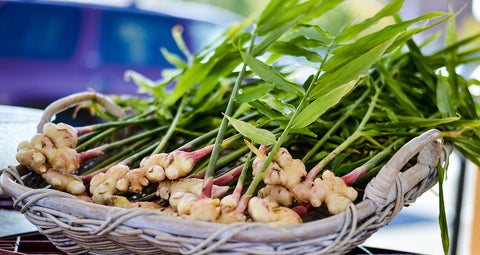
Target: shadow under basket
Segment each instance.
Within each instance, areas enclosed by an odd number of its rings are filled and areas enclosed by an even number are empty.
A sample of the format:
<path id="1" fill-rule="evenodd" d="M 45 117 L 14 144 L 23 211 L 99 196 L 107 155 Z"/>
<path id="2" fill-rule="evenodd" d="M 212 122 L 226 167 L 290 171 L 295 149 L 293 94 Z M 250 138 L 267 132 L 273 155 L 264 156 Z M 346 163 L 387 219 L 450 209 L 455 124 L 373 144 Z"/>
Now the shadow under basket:
<path id="1" fill-rule="evenodd" d="M 356 204 L 352 203 L 345 212 L 324 218 L 290 226 L 272 226 L 263 223 L 247 222 L 228 224 L 196 221 L 172 217 L 155 210 L 137 208 L 127 209 L 107 206 L 85 202 L 67 193 L 49 189 L 33 189 L 23 185 L 18 173 L 19 166 L 11 166 L 1 170 L 0 184 L 2 189 L 14 199 L 14 207 L 19 209 L 32 224 L 36 225 L 40 233 L 44 235 L 61 250 L 69 254 L 169 254 L 173 253 L 192 254 L 345 254 L 361 244 L 379 228 L 389 223 L 405 205 L 414 202 L 418 196 L 433 186 L 438 181 L 436 168 L 438 164 L 446 165 L 452 148 L 449 144 L 444 144 L 440 131 L 432 129 L 414 138 L 398 150 L 367 185 L 362 200 Z M 402 172 L 406 163 L 414 159 L 416 164 Z"/>

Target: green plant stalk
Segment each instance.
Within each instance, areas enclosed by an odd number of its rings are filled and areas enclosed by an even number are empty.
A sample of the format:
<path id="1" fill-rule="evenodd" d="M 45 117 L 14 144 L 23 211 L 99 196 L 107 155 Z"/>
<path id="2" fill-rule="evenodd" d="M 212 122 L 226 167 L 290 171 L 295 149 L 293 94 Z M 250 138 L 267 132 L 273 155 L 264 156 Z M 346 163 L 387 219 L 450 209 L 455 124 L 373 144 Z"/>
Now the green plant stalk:
<path id="1" fill-rule="evenodd" d="M 273 146 L 271 150 L 261 167 L 258 171 L 245 193 L 242 197 L 242 204 L 249 200 L 249 199 L 254 193 L 257 187 L 262 180 L 264 172 L 268 166 L 272 161 L 274 156 L 285 140 L 288 136 L 292 127 L 294 121 L 300 111 L 305 107 L 307 102 L 306 97 L 311 88 L 313 84 L 319 77 L 321 68 L 319 68 L 316 74 L 314 79 L 312 79 L 312 83 L 308 88 L 305 94 L 302 98 L 300 102 L 289 121 L 285 127 L 282 133 Z"/>
<path id="2" fill-rule="evenodd" d="M 363 135 L 362 131 L 365 125 L 370 118 L 372 114 L 379 96 L 382 89 L 380 88 L 376 88 L 376 92 L 372 98 L 371 103 L 370 101 L 369 107 L 363 118 L 361 122 L 353 133 L 343 142 L 339 145 L 331 152 L 311 169 L 307 175 L 305 181 L 313 181 L 318 174 L 323 170 L 325 166 L 333 160 L 339 153 L 343 151 L 355 141 Z"/>
<path id="3" fill-rule="evenodd" d="M 219 130 L 219 127 L 208 132 L 203 134 L 192 140 L 191 140 L 182 146 L 181 148 L 186 148 L 191 146 L 195 147 L 199 145 L 216 136 Z M 253 113 L 238 119 L 241 120 L 246 121 L 258 115 L 258 113 Z"/>
<path id="4" fill-rule="evenodd" d="M 182 115 L 183 109 L 186 103 L 186 100 L 187 96 L 184 96 L 177 110 L 177 112 L 172 122 L 171 123 L 169 128 L 166 133 L 162 138 L 160 142 L 153 152 L 152 151 L 152 155 L 157 154 L 164 150 L 167 143 L 169 139 L 170 139 L 174 132 Z"/>
<path id="5" fill-rule="evenodd" d="M 139 124 L 146 123 L 158 120 L 158 118 L 146 118 L 144 119 L 140 119 L 124 120 L 112 122 L 101 123 L 83 127 L 86 128 L 91 128 L 92 130 L 96 130 L 109 128 L 114 127 L 122 127 L 135 124 Z"/>
<path id="6" fill-rule="evenodd" d="M 204 194 L 203 190 L 204 192 L 212 189 L 207 187 L 208 183 L 213 183 L 213 174 L 215 171 L 215 166 L 217 161 L 220 154 L 221 144 L 225 134 L 227 127 L 229 123 L 227 118 L 224 116 L 220 125 L 215 141 L 214 148 L 211 154 L 211 156 L 205 175 L 204 180 L 204 186 L 202 189 L 202 194 L 207 197 L 211 197 L 211 194 Z M 232 114 L 234 105 L 234 100 L 244 77 L 246 70 L 247 65 L 244 62 L 242 68 L 238 75 L 233 88 L 226 108 L 225 115 L 229 116 Z M 255 34 L 255 27 L 252 33 L 252 37 L 249 46 L 247 50 L 247 54 L 250 54 L 254 44 Z"/>
<path id="7" fill-rule="evenodd" d="M 243 146 L 218 159 L 215 165 L 215 170 L 222 168 L 235 161 L 240 157 L 244 155 L 248 152 L 249 148 L 247 146 Z M 208 169 L 208 164 L 207 166 L 203 168 L 201 166 L 199 171 L 194 173 L 200 175 L 205 176 Z"/>
<path id="8" fill-rule="evenodd" d="M 311 157 L 315 155 L 320 147 L 331 137 L 333 133 L 337 131 L 340 126 L 351 116 L 353 112 L 360 103 L 367 97 L 370 92 L 370 87 L 368 87 L 366 91 L 363 93 L 361 97 L 354 102 L 354 103 L 342 117 L 338 120 L 335 123 L 322 137 L 314 146 L 311 150 L 308 151 L 306 155 L 301 159 L 304 163 L 308 161 Z"/>
<path id="9" fill-rule="evenodd" d="M 82 174 L 82 175 L 86 175 L 94 172 L 107 166 L 116 162 L 119 162 L 123 160 L 128 158 L 128 155 L 134 152 L 140 147 L 150 140 L 150 138 L 144 138 L 131 146 L 109 158 L 97 164 L 93 167 L 87 171 Z"/>
<path id="10" fill-rule="evenodd" d="M 102 140 L 106 137 L 110 135 L 119 129 L 119 127 L 112 127 L 114 128 L 109 128 L 97 134 L 91 138 L 77 146 L 76 149 L 77 152 L 81 152 L 86 150 L 87 148 L 92 146 L 96 143 Z"/>
<path id="11" fill-rule="evenodd" d="M 128 121 L 135 120 L 140 120 L 144 117 L 154 112 L 153 108 L 152 110 L 147 111 L 140 114 L 133 114 L 129 116 L 123 118 L 122 121 L 97 124 L 93 125 L 94 131 L 80 136 L 77 140 L 77 152 L 81 152 L 91 145 L 95 143 L 119 129 L 119 127 L 127 126 L 129 124 Z M 118 123 L 120 122 L 126 123 L 123 125 L 114 125 L 108 129 L 101 132 L 97 132 L 96 133 L 97 129 L 102 129 L 109 126 L 112 123 Z M 84 145 L 83 143 L 89 143 Z M 90 141 L 93 139 L 92 143 Z"/>
<path id="12" fill-rule="evenodd" d="M 105 151 L 108 151 L 119 148 L 130 143 L 144 138 L 149 137 L 154 134 L 164 130 L 168 127 L 166 126 L 162 126 L 139 134 L 132 136 L 129 137 L 119 141 L 101 146 Z"/>
<path id="13" fill-rule="evenodd" d="M 318 79 L 321 73 L 323 65 L 325 64 L 327 57 L 330 53 L 330 50 L 333 44 L 333 39 L 332 42 L 327 49 L 325 56 L 322 61 L 314 77 L 311 81 L 305 93 L 286 126 L 277 141 L 273 146 L 270 152 L 267 157 L 250 184 L 247 190 L 241 199 L 240 204 L 244 206 L 248 203 L 248 201 L 253 195 L 257 187 L 262 180 L 264 172 L 273 159 L 276 153 L 283 143 L 288 136 L 292 127 L 294 121 L 298 115 L 301 110 L 305 108 L 308 102 L 306 98 L 310 91 L 313 86 Z"/>
<path id="14" fill-rule="evenodd" d="M 380 167 L 379 163 L 383 161 L 386 158 L 392 155 L 395 147 L 403 145 L 405 143 L 406 137 L 401 137 L 388 145 L 387 147 L 378 152 L 371 158 L 360 166 L 354 169 L 347 174 L 341 177 L 344 182 L 349 185 L 355 183 L 361 182 L 363 176 L 369 175 L 373 169 L 380 171 Z"/>

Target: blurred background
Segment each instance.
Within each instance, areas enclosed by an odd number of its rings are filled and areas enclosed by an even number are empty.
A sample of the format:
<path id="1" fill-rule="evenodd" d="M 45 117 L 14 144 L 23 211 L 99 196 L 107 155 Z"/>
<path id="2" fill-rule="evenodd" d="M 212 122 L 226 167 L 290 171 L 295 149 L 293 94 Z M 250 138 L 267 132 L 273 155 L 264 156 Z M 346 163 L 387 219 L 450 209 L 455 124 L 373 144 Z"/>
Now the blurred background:
<path id="1" fill-rule="evenodd" d="M 17 106 L 42 109 L 55 99 L 74 93 L 91 89 L 106 94 L 137 94 L 137 86 L 124 78 L 125 71 L 133 70 L 153 80 L 162 80 L 162 73 L 172 67 L 165 58 L 161 49 L 183 56 L 172 35 L 172 30 L 177 24 L 183 27 L 183 37 L 189 50 L 194 54 L 217 39 L 231 23 L 240 22 L 246 17 L 256 15 L 267 4 L 268 0 L 195 0 L 187 1 L 155 0 L 74 0 L 38 1 L 34 0 L 12 1 L 0 0 L 0 105 Z M 443 254 L 438 221 L 438 198 L 435 194 L 439 187 L 434 187 L 431 192 L 423 195 L 416 203 L 405 209 L 388 225 L 373 235 L 364 245 L 423 254 Z M 451 254 L 480 254 L 480 247 L 476 246 L 473 228 L 475 191 L 479 171 L 471 164 L 454 153 L 445 187 L 447 214 L 451 228 L 450 234 L 452 249 Z M 459 37 L 464 38 L 480 32 L 480 0 L 407 0 L 400 14 L 405 19 L 416 17 L 427 12 L 456 12 L 461 10 L 456 19 Z M 334 19 L 329 15 L 318 21 L 333 34 L 345 23 L 370 17 L 390 1 L 362 0 L 347 0 L 337 11 Z M 444 43 L 444 35 L 438 34 L 445 25 L 442 25 L 414 38 L 421 42 L 433 37 L 437 38 L 425 48 L 432 51 Z M 458 71 L 466 76 L 480 79 L 480 66 L 470 65 Z M 472 86 L 472 93 L 479 95 L 480 91 L 477 86 Z M 393 21 L 384 18 L 379 27 Z M 6 115 L 0 115 L 0 120 L 5 120 Z"/>

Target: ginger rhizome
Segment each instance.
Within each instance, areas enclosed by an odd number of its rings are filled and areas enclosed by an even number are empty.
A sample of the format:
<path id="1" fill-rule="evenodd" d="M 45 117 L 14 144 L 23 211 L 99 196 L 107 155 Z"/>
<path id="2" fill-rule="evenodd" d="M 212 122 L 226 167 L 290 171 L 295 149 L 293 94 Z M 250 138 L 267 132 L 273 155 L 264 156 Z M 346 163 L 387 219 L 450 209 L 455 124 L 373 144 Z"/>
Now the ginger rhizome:
<path id="1" fill-rule="evenodd" d="M 295 200 L 298 203 L 309 203 L 314 207 L 319 207 L 325 203 L 330 213 L 337 214 L 346 210 L 349 204 L 357 198 L 358 192 L 353 188 L 348 186 L 340 177 L 336 177 L 331 171 L 327 170 L 319 177 L 312 180 L 305 178 L 307 175 L 303 162 L 297 159 L 293 159 L 288 151 L 284 148 L 280 148 L 274 157 L 272 161 L 267 167 L 262 178 L 266 186 L 259 191 L 259 196 L 268 200 L 287 207 L 292 205 Z M 266 157 L 265 149 L 261 147 L 255 160 L 253 166 L 255 175 Z"/>
<path id="2" fill-rule="evenodd" d="M 77 142 L 77 135 L 74 128 L 66 124 L 60 123 L 58 124 L 48 123 L 43 126 L 43 133 L 34 135 L 30 141 L 23 141 L 18 145 L 16 158 L 18 162 L 26 167 L 30 170 L 39 174 L 50 184 L 56 189 L 68 192 L 75 195 L 84 193 L 86 189 L 81 179 L 75 176 L 71 175 L 79 166 L 81 162 L 81 158 L 74 149 Z"/>

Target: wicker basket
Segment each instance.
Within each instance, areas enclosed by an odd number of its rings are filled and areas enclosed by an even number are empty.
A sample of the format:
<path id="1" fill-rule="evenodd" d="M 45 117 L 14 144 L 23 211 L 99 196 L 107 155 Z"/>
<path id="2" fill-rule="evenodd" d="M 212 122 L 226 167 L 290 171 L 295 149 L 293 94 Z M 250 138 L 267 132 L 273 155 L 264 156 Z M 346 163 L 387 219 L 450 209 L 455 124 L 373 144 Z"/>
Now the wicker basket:
<path id="1" fill-rule="evenodd" d="M 262 223 L 242 223 L 226 224 L 195 221 L 167 216 L 158 211 L 138 208 L 128 209 L 107 206 L 85 202 L 67 193 L 49 189 L 33 189 L 25 186 L 19 176 L 20 166 L 11 166 L 1 170 L 0 184 L 3 190 L 14 199 L 14 204 L 39 231 L 61 250 L 69 254 L 167 254 L 175 253 L 194 254 L 344 254 L 361 244 L 379 228 L 389 223 L 405 205 L 414 202 L 417 197 L 430 188 L 437 182 L 436 166 L 440 163 L 446 165 L 452 148 L 443 142 L 441 132 L 433 129 L 413 139 L 403 146 L 382 168 L 375 178 L 368 183 L 362 201 L 352 205 L 344 212 L 336 215 L 291 226 L 272 226 Z M 412 158 L 416 160 L 416 164 L 405 171 L 401 171 Z"/>

